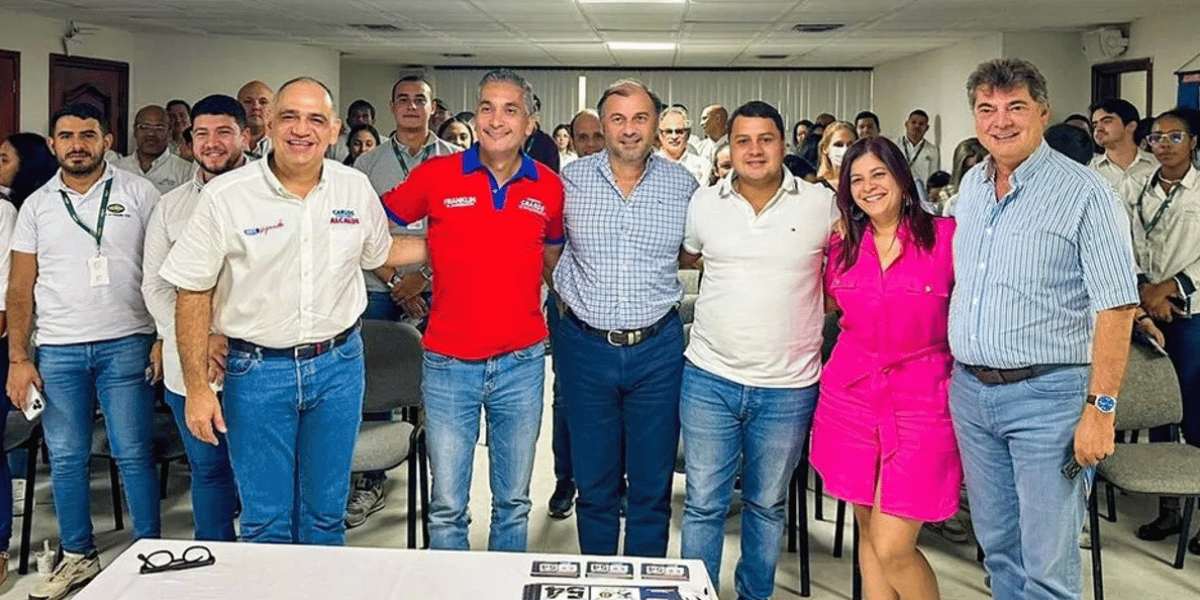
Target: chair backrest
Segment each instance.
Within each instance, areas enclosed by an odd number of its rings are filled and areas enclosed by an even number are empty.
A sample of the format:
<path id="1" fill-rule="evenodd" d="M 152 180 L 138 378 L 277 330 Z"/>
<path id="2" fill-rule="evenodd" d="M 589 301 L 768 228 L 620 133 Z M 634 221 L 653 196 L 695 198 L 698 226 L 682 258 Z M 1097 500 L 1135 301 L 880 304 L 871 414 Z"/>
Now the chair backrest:
<path id="1" fill-rule="evenodd" d="M 1182 400 L 1177 376 L 1170 359 L 1160 355 L 1137 343 L 1130 345 L 1129 359 L 1116 413 L 1115 426 L 1116 430 L 1137 430 L 1180 422 L 1182 418 Z"/>
<path id="2" fill-rule="evenodd" d="M 701 275 L 701 271 L 697 269 L 678 269 L 678 277 L 683 287 L 683 293 L 686 295 L 694 295 L 699 293 Z"/>
<path id="3" fill-rule="evenodd" d="M 421 406 L 420 386 L 423 355 L 420 332 L 408 324 L 377 320 L 364 320 L 362 326 L 366 382 L 363 412 L 388 412 L 398 408 Z"/>
<path id="4" fill-rule="evenodd" d="M 40 423 L 40 416 L 35 418 L 32 422 L 26 419 L 22 412 L 15 408 L 11 408 L 8 413 L 4 431 L 3 446 L 4 453 L 10 452 L 26 443 Z M 0 401 L 8 402 L 7 398 L 0 398 Z"/>

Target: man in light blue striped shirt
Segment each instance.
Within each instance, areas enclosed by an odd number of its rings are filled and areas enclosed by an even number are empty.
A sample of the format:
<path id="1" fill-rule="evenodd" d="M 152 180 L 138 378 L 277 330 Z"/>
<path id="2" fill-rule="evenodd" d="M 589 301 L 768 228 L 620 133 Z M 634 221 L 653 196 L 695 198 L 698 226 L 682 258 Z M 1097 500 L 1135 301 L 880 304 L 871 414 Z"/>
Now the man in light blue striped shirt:
<path id="1" fill-rule="evenodd" d="M 950 307 L 949 339 L 955 360 L 950 403 L 966 477 L 976 535 L 982 547 L 995 598 L 1072 599 L 1081 597 L 1080 555 L 1075 542 L 1082 525 L 1084 479 L 1091 476 L 1090 468 L 1077 477 L 1069 466 L 1091 467 L 1114 451 L 1114 412 L 1125 369 L 1134 307 L 1138 301 L 1127 215 L 1109 184 L 1101 176 L 1049 148 L 1041 138 L 1050 114 L 1045 79 L 1031 63 L 1011 58 L 982 63 L 966 83 L 979 139 L 991 157 L 970 171 L 961 183 L 954 244 L 956 285 Z"/>
<path id="2" fill-rule="evenodd" d="M 616 555 L 620 532 L 618 487 L 623 476 L 628 479 L 625 555 L 665 557 L 669 527 L 671 483 L 679 432 L 679 397 L 683 366 L 683 334 L 676 306 L 683 294 L 678 278 L 678 258 L 684 235 L 688 203 L 698 184 L 683 166 L 651 153 L 658 122 L 659 100 L 640 83 L 624 79 L 607 88 L 598 105 L 606 150 L 575 161 L 564 167 L 566 247 L 554 273 L 554 287 L 566 309 L 552 339 L 559 386 L 565 401 L 574 476 L 578 488 L 577 523 L 582 554 Z"/>

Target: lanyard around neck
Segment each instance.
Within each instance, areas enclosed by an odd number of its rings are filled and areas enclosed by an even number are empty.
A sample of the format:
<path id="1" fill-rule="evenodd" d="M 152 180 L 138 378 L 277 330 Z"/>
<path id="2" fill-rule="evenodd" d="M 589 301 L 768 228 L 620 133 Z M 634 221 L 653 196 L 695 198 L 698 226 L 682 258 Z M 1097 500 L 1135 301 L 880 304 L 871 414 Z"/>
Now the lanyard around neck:
<path id="1" fill-rule="evenodd" d="M 70 199 L 64 190 L 59 190 L 65 206 L 69 214 L 76 224 L 91 236 L 96 242 L 98 252 L 101 246 L 103 231 L 109 203 L 111 189 L 113 184 L 113 179 L 110 178 L 106 183 L 103 192 L 102 199 L 96 223 L 96 228 L 94 231 L 81 221 Z"/>
<path id="2" fill-rule="evenodd" d="M 911 167 L 915 162 L 915 161 L 920 155 L 924 148 L 925 141 L 923 138 L 917 146 L 915 146 L 917 152 L 910 157 L 908 155 L 908 148 L 912 146 L 912 144 L 905 136 L 905 155 L 908 162 L 908 166 Z"/>
<path id="3" fill-rule="evenodd" d="M 394 137 L 391 140 L 392 148 L 402 171 L 405 179 L 410 175 L 410 169 L 406 162 L 399 144 L 398 144 Z M 436 144 L 436 143 L 425 146 L 422 152 L 417 158 L 418 165 L 429 158 Z"/>
<path id="4" fill-rule="evenodd" d="M 1148 234 L 1158 225 L 1166 210 L 1172 202 L 1177 192 L 1183 187 L 1182 182 L 1176 183 L 1163 202 L 1158 208 L 1149 223 L 1146 222 L 1142 211 L 1144 196 L 1160 177 L 1157 172 L 1147 183 L 1142 189 L 1138 196 L 1136 204 L 1136 211 L 1145 233 Z"/>

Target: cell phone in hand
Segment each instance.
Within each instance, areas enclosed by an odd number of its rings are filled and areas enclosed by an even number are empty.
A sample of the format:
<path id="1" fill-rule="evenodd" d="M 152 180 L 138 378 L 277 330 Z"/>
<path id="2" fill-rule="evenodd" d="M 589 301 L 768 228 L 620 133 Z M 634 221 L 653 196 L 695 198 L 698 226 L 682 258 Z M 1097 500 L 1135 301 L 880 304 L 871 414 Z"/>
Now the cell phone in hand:
<path id="1" fill-rule="evenodd" d="M 38 417 L 42 413 L 45 408 L 45 400 L 41 393 L 31 381 L 27 395 L 27 399 L 26 406 L 23 413 L 27 420 L 32 421 Z"/>

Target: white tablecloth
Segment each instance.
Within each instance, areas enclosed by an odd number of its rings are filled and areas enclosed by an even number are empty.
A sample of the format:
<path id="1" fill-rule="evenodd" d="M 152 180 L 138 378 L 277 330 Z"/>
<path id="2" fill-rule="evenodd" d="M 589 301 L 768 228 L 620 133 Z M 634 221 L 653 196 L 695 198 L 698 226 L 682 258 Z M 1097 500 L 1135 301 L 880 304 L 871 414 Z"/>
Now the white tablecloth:
<path id="1" fill-rule="evenodd" d="M 326 547 L 204 542 L 217 559 L 213 566 L 145 575 L 138 573 L 143 562 L 136 556 L 167 548 L 178 558 L 185 549 L 199 542 L 176 540 L 139 540 L 105 568 L 99 576 L 76 596 L 76 600 L 296 600 L 309 598 L 323 600 L 537 600 L 548 598 L 563 600 L 713 600 L 717 598 L 701 561 L 694 560 L 442 551 L 343 547 Z M 587 575 L 589 562 L 627 562 L 634 568 L 630 578 L 615 578 Z M 537 561 L 573 563 L 580 569 L 577 577 L 532 576 Z M 686 566 L 687 580 L 666 580 L 662 576 L 678 575 Z"/>

